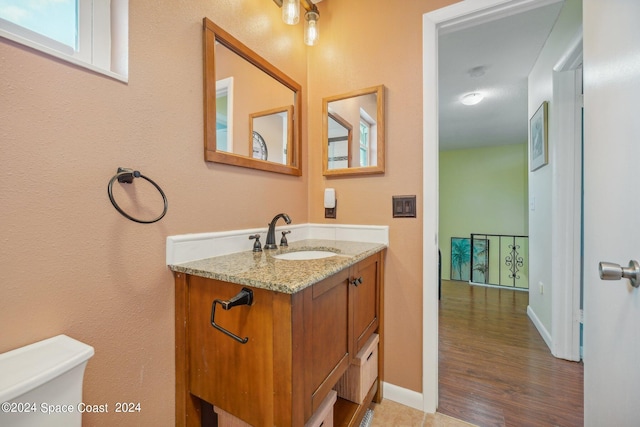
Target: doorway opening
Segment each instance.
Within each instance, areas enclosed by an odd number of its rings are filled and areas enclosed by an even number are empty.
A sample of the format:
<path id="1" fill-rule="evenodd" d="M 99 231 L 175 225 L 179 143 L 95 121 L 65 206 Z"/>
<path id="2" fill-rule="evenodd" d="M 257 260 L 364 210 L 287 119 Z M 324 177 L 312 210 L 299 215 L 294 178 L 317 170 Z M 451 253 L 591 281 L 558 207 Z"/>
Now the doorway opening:
<path id="1" fill-rule="evenodd" d="M 425 288 L 423 295 L 423 407 L 426 412 L 435 412 L 438 400 L 438 301 L 439 191 L 438 169 L 439 165 L 438 102 L 438 38 L 439 32 L 455 26 L 459 27 L 476 25 L 479 20 L 486 22 L 508 15 L 522 12 L 557 2 L 548 0 L 515 0 L 507 2 L 500 0 L 487 0 L 480 6 L 475 2 L 463 2 L 429 13 L 423 17 L 423 48 L 424 130 L 423 171 L 424 210 L 423 239 L 425 244 L 423 254 L 423 281 Z M 562 313 L 566 316 L 575 317 L 576 313 L 572 308 L 575 299 L 576 291 L 552 290 L 554 294 L 554 316 L 558 313 Z M 571 340 L 566 335 L 564 340 L 554 340 L 563 333 L 555 328 L 545 339 L 556 357 L 556 342 L 567 342 Z M 572 338 L 575 322 L 568 322 L 572 325 L 563 328 Z M 579 255 L 564 253 L 563 257 L 570 257 L 579 264 Z M 575 238 L 566 243 L 567 248 L 575 246 Z M 575 214 L 575 209 L 569 214 L 563 214 L 561 218 L 568 218 Z M 557 327 L 563 319 L 553 322 Z M 561 222 L 555 222 L 554 227 L 560 226 Z M 552 335 L 554 346 L 550 345 Z M 556 291 L 564 295 L 555 295 Z M 572 147 L 570 151 L 575 155 Z M 448 255 L 442 253 L 443 258 Z"/>

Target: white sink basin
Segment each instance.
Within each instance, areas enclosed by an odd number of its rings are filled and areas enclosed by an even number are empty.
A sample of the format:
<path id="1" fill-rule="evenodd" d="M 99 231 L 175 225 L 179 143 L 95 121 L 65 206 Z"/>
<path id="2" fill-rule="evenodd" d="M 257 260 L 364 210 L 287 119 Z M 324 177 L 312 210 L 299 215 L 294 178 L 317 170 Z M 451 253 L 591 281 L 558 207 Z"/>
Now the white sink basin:
<path id="1" fill-rule="evenodd" d="M 306 250 L 304 251 L 294 251 L 276 255 L 273 256 L 274 258 L 284 260 L 310 260 L 326 258 L 338 255 L 333 252 L 328 251 L 316 250 Z"/>

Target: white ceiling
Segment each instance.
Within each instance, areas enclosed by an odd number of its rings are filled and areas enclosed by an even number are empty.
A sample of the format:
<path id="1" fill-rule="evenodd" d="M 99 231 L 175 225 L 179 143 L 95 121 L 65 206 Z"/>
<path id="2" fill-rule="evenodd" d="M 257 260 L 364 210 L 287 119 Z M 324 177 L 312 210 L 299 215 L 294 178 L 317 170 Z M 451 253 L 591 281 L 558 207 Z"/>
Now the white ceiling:
<path id="1" fill-rule="evenodd" d="M 510 16 L 450 32 L 441 31 L 439 39 L 439 116 L 440 150 L 448 150 L 519 143 L 527 142 L 528 119 L 527 104 L 527 78 L 557 18 L 564 2 L 560 2 Z M 476 91 L 484 93 L 485 99 L 475 106 L 464 106 L 460 101 L 461 95 Z M 470 71 L 480 66 L 485 75 L 473 77 Z"/>

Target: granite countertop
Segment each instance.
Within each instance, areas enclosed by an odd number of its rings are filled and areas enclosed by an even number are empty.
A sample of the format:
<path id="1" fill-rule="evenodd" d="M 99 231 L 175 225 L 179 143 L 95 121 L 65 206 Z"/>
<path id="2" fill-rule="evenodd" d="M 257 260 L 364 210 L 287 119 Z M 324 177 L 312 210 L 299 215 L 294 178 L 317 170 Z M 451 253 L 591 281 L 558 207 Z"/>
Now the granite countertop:
<path id="1" fill-rule="evenodd" d="M 248 251 L 193 261 L 169 266 L 172 271 L 184 273 L 243 285 L 291 294 L 295 293 L 363 260 L 369 256 L 385 249 L 386 245 L 378 243 L 355 242 L 331 240 L 304 240 L 292 242 L 286 247 L 260 252 Z M 303 250 L 321 250 L 335 252 L 338 256 L 312 260 L 285 260 L 272 257 L 283 253 Z"/>

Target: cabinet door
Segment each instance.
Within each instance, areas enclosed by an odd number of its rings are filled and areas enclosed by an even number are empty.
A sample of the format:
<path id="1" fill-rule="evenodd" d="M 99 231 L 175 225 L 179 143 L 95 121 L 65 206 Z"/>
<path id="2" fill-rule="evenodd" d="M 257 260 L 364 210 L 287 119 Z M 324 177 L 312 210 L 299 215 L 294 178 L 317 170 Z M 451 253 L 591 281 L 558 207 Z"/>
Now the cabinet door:
<path id="1" fill-rule="evenodd" d="M 310 397 L 305 406 L 305 420 L 316 410 L 348 367 L 350 355 L 352 349 L 348 334 L 349 328 L 349 270 L 346 269 L 306 289 L 304 301 L 305 325 L 305 373 L 306 395 Z"/>
<path id="2" fill-rule="evenodd" d="M 377 254 L 362 261 L 351 268 L 350 291 L 351 292 L 353 336 L 354 340 L 354 356 L 363 347 L 373 332 L 378 328 L 379 320 L 379 311 L 380 289 L 379 285 L 380 261 L 379 255 Z"/>
<path id="3" fill-rule="evenodd" d="M 261 289 L 253 289 L 254 302 L 251 306 L 239 306 L 225 311 L 218 305 L 215 316 L 216 323 L 241 337 L 249 337 L 247 344 L 242 344 L 211 326 L 211 313 L 212 303 L 215 299 L 228 300 L 239 292 L 244 286 L 190 275 L 188 335 L 190 393 L 257 427 L 288 424 L 277 419 L 281 402 L 274 390 L 292 382 L 290 347 L 274 347 L 274 335 L 278 335 L 278 342 L 291 342 L 291 330 L 274 330 L 274 325 L 291 324 L 290 315 L 285 310 L 275 314 L 272 308 L 277 298 L 285 299 L 290 296 Z M 276 305 L 285 307 L 289 304 L 285 301 Z"/>

